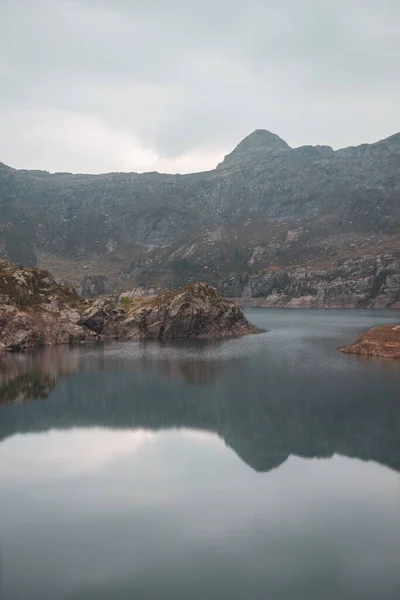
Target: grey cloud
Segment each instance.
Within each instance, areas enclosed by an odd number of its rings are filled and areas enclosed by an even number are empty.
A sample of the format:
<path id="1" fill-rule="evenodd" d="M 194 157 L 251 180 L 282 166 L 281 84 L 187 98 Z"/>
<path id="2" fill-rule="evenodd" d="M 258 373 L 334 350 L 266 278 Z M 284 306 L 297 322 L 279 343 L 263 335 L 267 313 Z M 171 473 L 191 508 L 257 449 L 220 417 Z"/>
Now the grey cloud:
<path id="1" fill-rule="evenodd" d="M 400 100 L 400 6 L 397 0 L 338 0 L 334 3 L 322 0 L 246 0 L 205 0 L 201 2 L 186 0 L 0 0 L 0 105 L 5 121 L 9 112 L 18 123 L 18 111 L 40 111 L 42 117 L 48 111 L 96 117 L 114 132 L 128 134 L 159 155 L 171 158 L 200 149 L 228 150 L 244 136 L 259 127 L 274 130 L 291 144 L 326 143 L 337 147 L 384 137 L 400 129 L 397 106 Z M 12 146 L 20 134 L 16 132 L 0 145 L 0 160 L 7 162 L 8 152 L 18 159 L 18 149 Z M 47 155 L 50 164 L 41 167 L 52 169 L 50 145 L 39 152 L 43 161 Z M 83 156 L 81 170 L 85 170 L 86 160 Z"/>

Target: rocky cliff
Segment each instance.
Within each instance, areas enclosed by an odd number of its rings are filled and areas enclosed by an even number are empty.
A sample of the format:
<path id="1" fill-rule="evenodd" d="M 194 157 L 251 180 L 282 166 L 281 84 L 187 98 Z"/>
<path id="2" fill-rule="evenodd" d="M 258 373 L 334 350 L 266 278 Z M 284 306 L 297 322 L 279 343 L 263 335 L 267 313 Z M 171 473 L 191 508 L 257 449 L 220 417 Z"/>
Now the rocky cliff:
<path id="1" fill-rule="evenodd" d="M 233 277 L 222 285 L 223 292 L 229 296 L 239 296 L 236 300 L 240 305 L 268 306 L 358 308 L 400 308 L 400 260 L 392 254 L 381 256 L 368 256 L 338 261 L 330 265 L 295 266 L 290 268 L 282 268 L 274 267 L 241 279 Z"/>
<path id="2" fill-rule="evenodd" d="M 326 146 L 292 148 L 276 135 L 264 130 L 257 130 L 245 139 L 212 171 L 187 175 L 116 173 L 101 175 L 77 175 L 39 171 L 19 171 L 0 164 L 0 256 L 30 266 L 40 266 L 51 270 L 59 280 L 75 281 L 89 296 L 113 289 L 121 292 L 134 287 L 160 290 L 179 287 L 189 281 L 202 280 L 227 290 L 234 296 L 248 295 L 254 287 L 247 282 L 265 279 L 265 270 L 284 271 L 296 277 L 304 268 L 318 282 L 321 271 L 333 272 L 345 262 L 353 259 L 363 264 L 370 257 L 391 255 L 393 264 L 399 261 L 400 237 L 400 133 L 376 143 L 336 151 Z"/>
<path id="3" fill-rule="evenodd" d="M 115 339 L 218 338 L 256 333 L 257 329 L 246 320 L 241 310 L 232 302 L 226 301 L 216 289 L 206 283 L 196 283 L 176 292 L 166 292 L 162 295 L 150 299 L 109 296 L 93 300 L 83 300 L 69 287 L 58 284 L 48 272 L 40 269 L 25 269 L 4 261 L 0 266 L 0 350 L 16 351 L 39 346 L 84 342 L 90 340 Z"/>

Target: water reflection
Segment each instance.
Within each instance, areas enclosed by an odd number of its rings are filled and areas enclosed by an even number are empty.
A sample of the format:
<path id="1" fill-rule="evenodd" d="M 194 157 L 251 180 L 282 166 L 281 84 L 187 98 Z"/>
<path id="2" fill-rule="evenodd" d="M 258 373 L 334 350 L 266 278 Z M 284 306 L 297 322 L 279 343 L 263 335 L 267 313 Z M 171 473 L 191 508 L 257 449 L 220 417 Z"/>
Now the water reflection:
<path id="1" fill-rule="evenodd" d="M 203 385 L 216 381 L 220 372 L 220 367 L 217 361 L 185 361 L 173 359 L 169 360 L 151 360 L 143 358 L 141 362 L 144 369 L 153 370 L 171 379 L 180 379 L 191 385 Z"/>
<path id="2" fill-rule="evenodd" d="M 80 366 L 79 353 L 75 350 L 60 346 L 53 348 L 47 347 L 30 352 L 0 356 L 0 404 L 17 403 L 46 398 L 55 387 L 60 378 L 71 375 L 77 371 Z"/>
<path id="3" fill-rule="evenodd" d="M 180 379 L 191 385 L 204 385 L 216 381 L 220 372 L 220 363 L 216 360 L 202 360 L 198 352 L 190 356 L 171 356 L 154 353 L 154 347 L 137 343 L 136 348 L 136 355 L 115 356 L 115 345 L 110 344 L 105 347 L 101 345 L 91 351 L 86 347 L 80 347 L 70 348 L 65 346 L 55 347 L 49 347 L 19 354 L 0 355 L 0 404 L 16 403 L 42 399 L 46 398 L 55 387 L 60 379 L 70 376 L 80 370 L 104 370 L 108 358 L 118 358 L 119 368 L 123 367 L 125 362 L 126 368 L 159 373 L 170 379 Z M 209 346 L 215 348 L 215 343 Z M 169 347 L 176 349 L 177 345 Z M 120 352 L 121 347 L 117 346 Z"/>
<path id="4" fill-rule="evenodd" d="M 224 354 L 231 346 L 202 346 L 194 361 L 192 346 L 176 345 L 158 347 L 127 344 L 73 349 L 47 349 L 40 353 L 10 357 L 11 364 L 3 378 L 1 390 L 3 401 L 16 403 L 3 408 L 0 423 L 0 440 L 21 433 L 78 427 L 98 427 L 140 430 L 156 430 L 174 428 L 187 428 L 215 433 L 250 467 L 259 472 L 268 471 L 282 464 L 292 454 L 304 457 L 329 457 L 336 453 L 365 460 L 373 460 L 400 471 L 400 412 L 397 371 L 386 370 L 385 364 L 375 363 L 374 369 L 364 361 L 354 361 L 335 353 L 333 362 L 327 362 L 325 371 L 323 355 L 319 370 L 304 352 L 298 361 L 274 363 L 265 361 L 265 353 L 258 352 L 249 357 Z M 19 403 L 29 397 L 44 400 L 38 403 Z M 220 361 L 215 360 L 218 352 L 222 355 Z"/>

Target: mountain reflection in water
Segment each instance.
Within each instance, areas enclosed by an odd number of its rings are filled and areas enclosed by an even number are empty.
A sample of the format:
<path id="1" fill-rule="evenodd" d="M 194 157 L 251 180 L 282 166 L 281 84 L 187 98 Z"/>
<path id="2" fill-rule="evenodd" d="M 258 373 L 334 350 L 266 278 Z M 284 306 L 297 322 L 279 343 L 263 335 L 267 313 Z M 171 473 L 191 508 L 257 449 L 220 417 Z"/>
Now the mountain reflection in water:
<path id="1" fill-rule="evenodd" d="M 267 333 L 243 341 L 217 342 L 112 344 L 77 348 L 49 348 L 30 354 L 8 356 L 0 362 L 0 402 L 15 403 L 4 408 L 0 424 L 0 440 L 16 433 L 95 426 L 108 428 L 157 430 L 172 428 L 201 429 L 216 433 L 246 463 L 256 471 L 267 471 L 280 465 L 292 454 L 304 457 L 329 457 L 336 453 L 365 460 L 373 460 L 400 471 L 400 405 L 392 387 L 398 383 L 399 372 L 395 364 L 365 361 L 332 353 L 332 364 L 321 359 L 320 369 L 311 363 L 305 347 L 303 356 L 294 353 L 290 360 L 272 360 L 271 347 L 259 352 Z M 29 399 L 41 401 L 28 404 Z"/>

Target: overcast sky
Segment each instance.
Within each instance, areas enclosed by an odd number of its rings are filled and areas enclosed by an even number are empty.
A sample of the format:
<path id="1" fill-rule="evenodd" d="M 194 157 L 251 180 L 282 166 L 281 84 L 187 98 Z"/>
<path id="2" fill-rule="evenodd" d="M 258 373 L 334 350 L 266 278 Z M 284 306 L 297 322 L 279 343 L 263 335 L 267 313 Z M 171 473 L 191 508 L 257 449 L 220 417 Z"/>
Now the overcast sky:
<path id="1" fill-rule="evenodd" d="M 158 170 L 168 172 L 187 172 L 212 168 L 245 136 L 257 128 L 271 129 L 291 145 L 328 144 L 336 148 L 378 140 L 400 131 L 400 0 L 0 0 L 0 161 L 18 168 L 38 168 L 54 171 L 90 172 Z"/>

